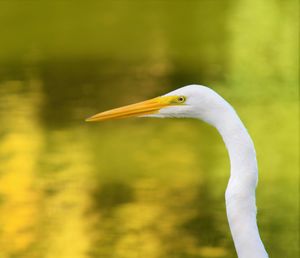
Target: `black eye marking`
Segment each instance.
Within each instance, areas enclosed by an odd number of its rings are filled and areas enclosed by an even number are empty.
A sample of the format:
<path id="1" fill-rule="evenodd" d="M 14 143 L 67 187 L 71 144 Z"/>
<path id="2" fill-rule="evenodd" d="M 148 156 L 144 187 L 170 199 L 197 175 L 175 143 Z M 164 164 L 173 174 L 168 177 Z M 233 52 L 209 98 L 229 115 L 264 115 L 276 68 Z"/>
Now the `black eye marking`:
<path id="1" fill-rule="evenodd" d="M 177 99 L 178 102 L 180 103 L 184 103 L 186 100 L 187 99 L 183 96 L 179 96 Z"/>

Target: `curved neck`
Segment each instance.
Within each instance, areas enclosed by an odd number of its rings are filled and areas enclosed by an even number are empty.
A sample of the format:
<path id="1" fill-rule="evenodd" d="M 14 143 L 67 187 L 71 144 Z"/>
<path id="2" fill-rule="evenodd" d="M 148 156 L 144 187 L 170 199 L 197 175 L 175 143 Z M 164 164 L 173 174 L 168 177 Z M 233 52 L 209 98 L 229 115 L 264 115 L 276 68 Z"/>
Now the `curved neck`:
<path id="1" fill-rule="evenodd" d="M 269 257 L 260 238 L 256 220 L 256 209 L 255 192 L 258 174 L 255 149 L 251 138 L 243 124 L 234 110 L 229 106 L 215 125 L 222 137 L 228 151 L 230 159 L 231 171 L 230 177 L 225 196 L 226 202 L 226 208 L 228 220 L 235 247 L 239 258 L 264 258 Z"/>

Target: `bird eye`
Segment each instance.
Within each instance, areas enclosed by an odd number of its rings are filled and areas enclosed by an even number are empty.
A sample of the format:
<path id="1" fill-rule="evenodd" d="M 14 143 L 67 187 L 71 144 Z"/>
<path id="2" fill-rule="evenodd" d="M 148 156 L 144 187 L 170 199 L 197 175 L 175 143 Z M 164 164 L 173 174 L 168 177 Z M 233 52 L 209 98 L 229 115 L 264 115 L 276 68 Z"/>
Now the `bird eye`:
<path id="1" fill-rule="evenodd" d="M 187 99 L 183 96 L 179 96 L 177 99 L 178 103 L 184 103 L 186 100 Z"/>

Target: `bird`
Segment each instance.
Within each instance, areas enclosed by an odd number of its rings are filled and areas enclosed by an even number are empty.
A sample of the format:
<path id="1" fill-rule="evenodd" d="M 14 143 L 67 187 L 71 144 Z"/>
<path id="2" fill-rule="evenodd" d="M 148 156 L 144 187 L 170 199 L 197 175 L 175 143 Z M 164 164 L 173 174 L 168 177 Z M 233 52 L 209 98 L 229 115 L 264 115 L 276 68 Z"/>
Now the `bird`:
<path id="1" fill-rule="evenodd" d="M 230 161 L 230 175 L 227 187 L 225 193 L 225 199 L 227 219 L 238 258 L 267 258 L 268 254 L 261 239 L 257 223 L 256 190 L 258 179 L 258 170 L 255 147 L 253 142 L 245 126 L 234 109 L 227 101 L 211 88 L 200 85 L 194 84 L 182 87 L 163 95 L 148 100 L 102 112 L 87 118 L 86 121 L 91 122 L 125 118 L 132 117 L 183 118 L 192 118 L 199 119 L 215 127 L 220 134 L 224 142 L 227 149 Z"/>

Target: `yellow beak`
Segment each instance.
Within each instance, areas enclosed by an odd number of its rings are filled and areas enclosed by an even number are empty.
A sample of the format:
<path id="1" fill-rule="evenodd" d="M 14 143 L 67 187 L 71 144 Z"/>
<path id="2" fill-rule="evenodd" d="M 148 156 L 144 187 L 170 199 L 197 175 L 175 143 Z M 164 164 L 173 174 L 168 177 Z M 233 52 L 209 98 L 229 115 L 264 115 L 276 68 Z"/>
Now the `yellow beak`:
<path id="1" fill-rule="evenodd" d="M 86 121 L 102 121 L 116 119 L 146 115 L 158 113 L 161 108 L 169 106 L 173 104 L 174 106 L 174 96 L 162 96 L 164 97 L 159 97 L 148 100 L 134 104 L 125 106 L 118 108 L 112 109 L 95 115 L 86 119 Z"/>

